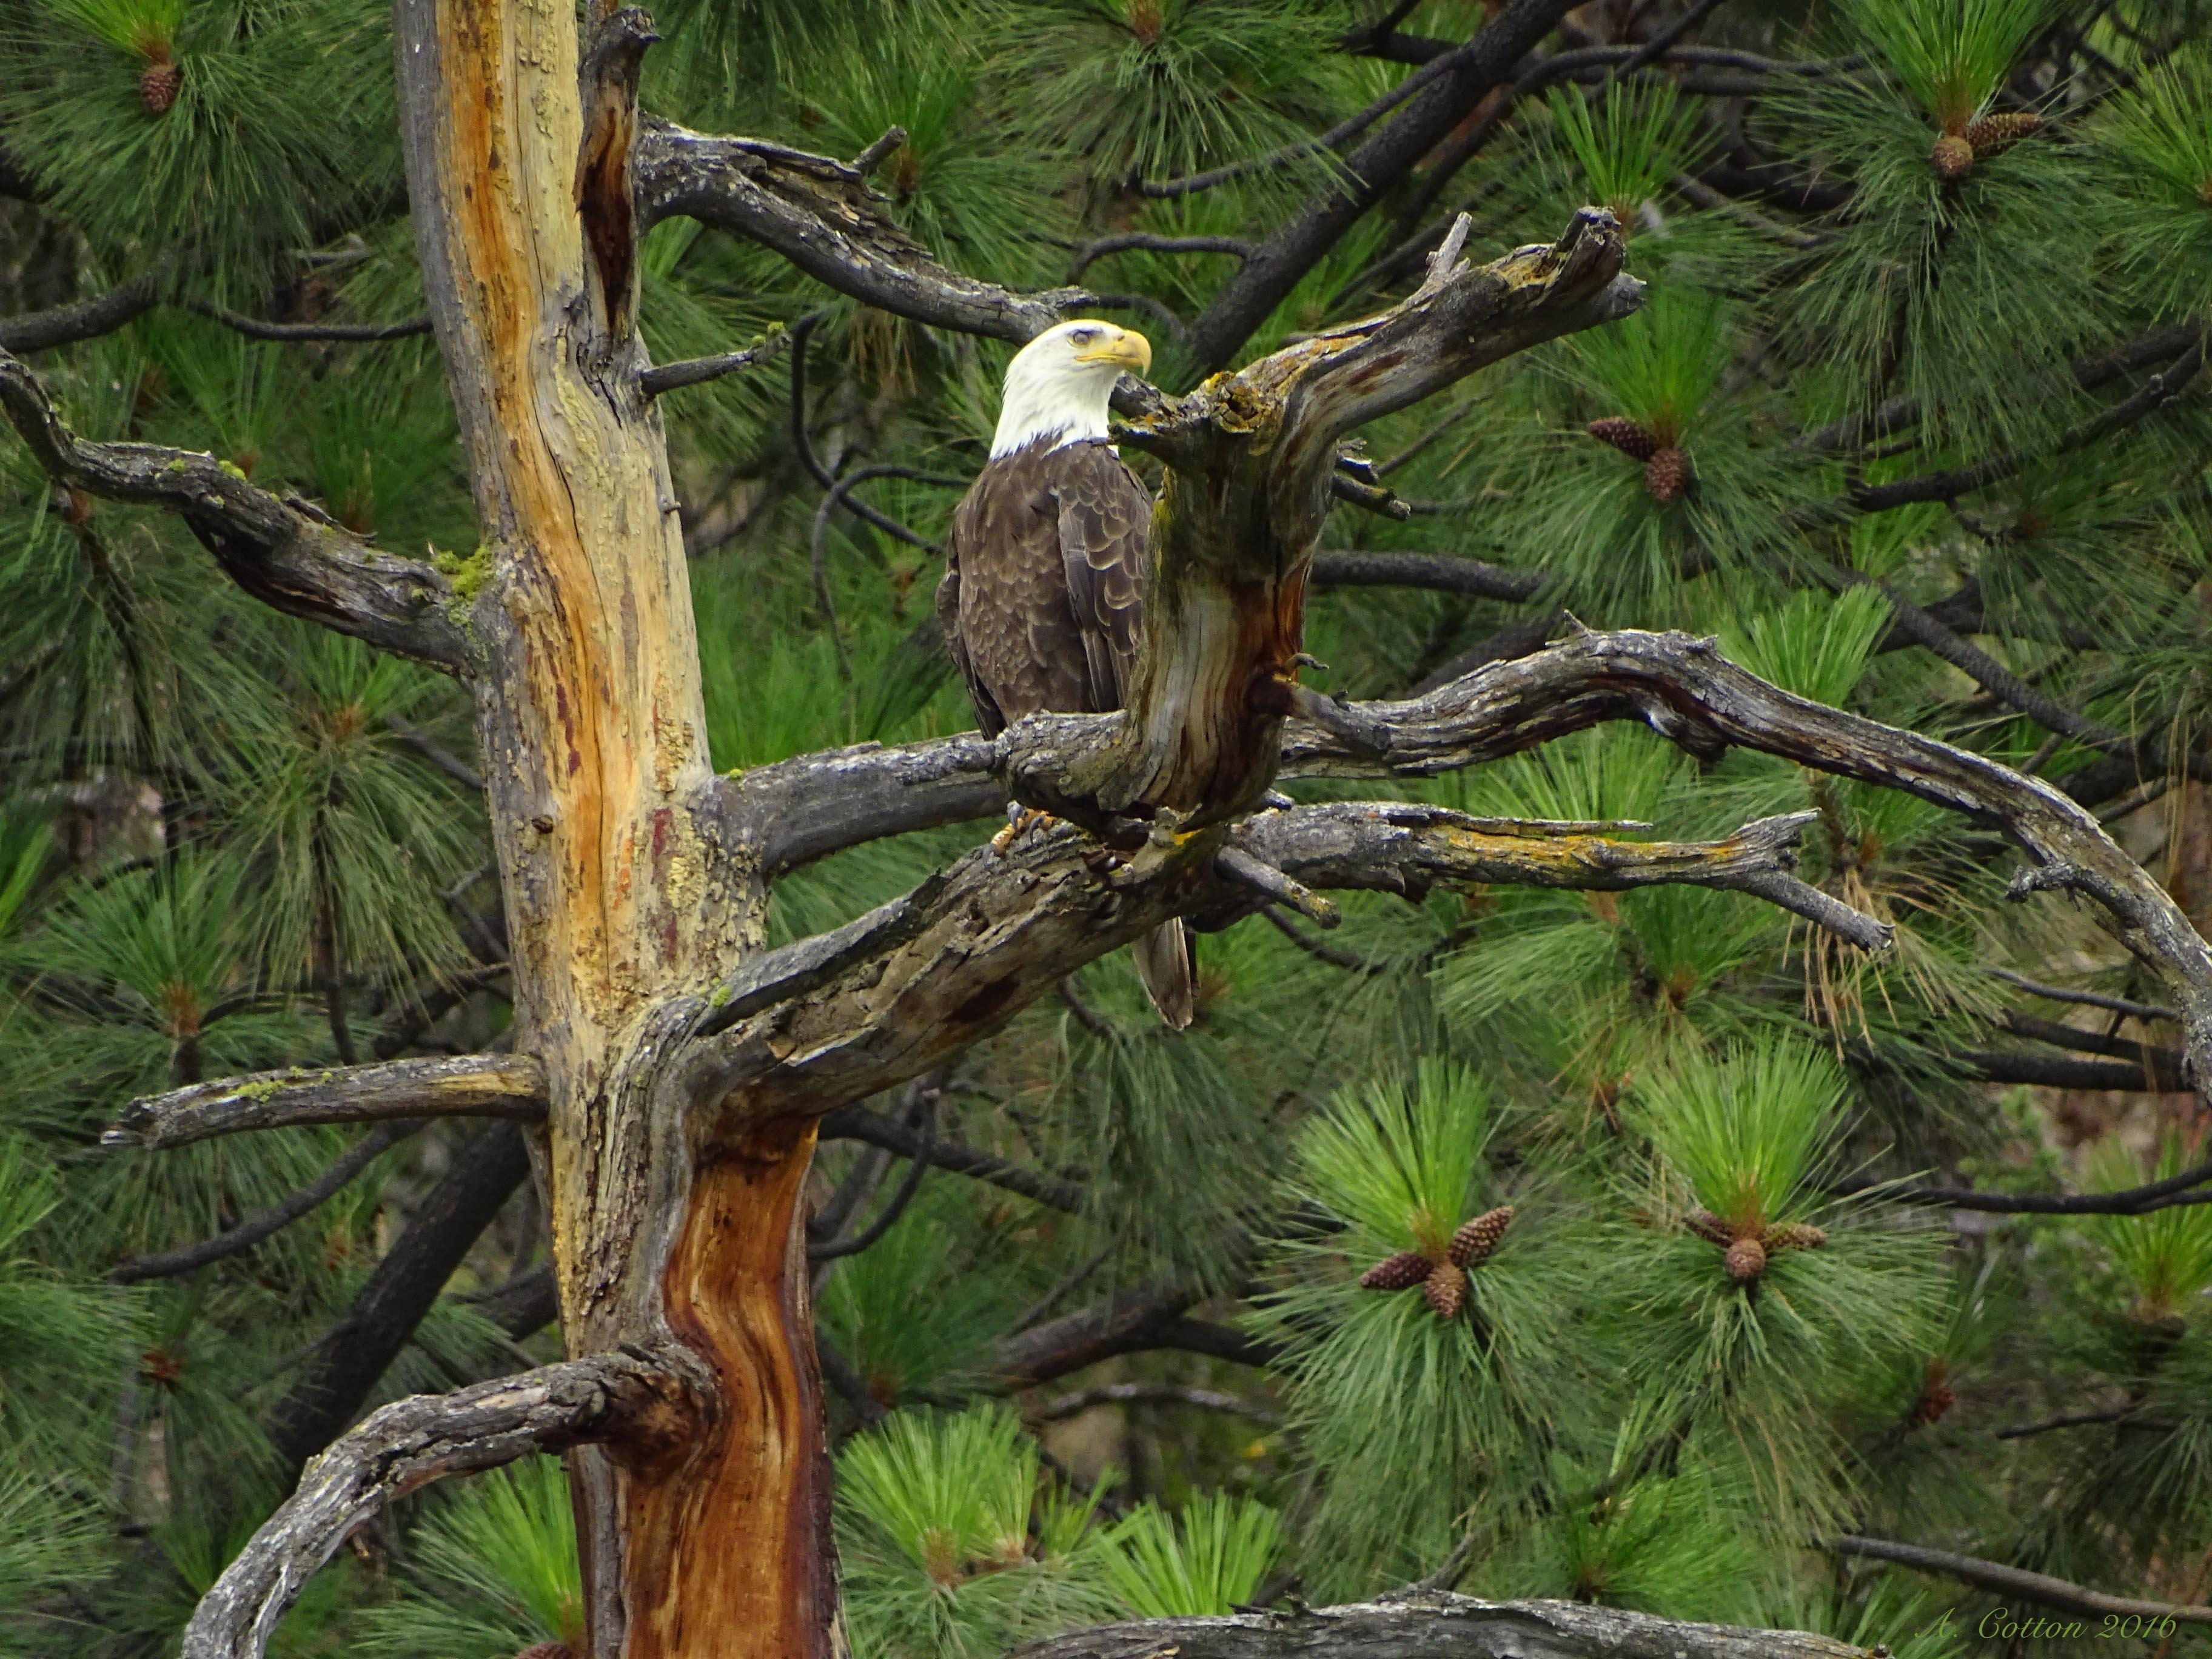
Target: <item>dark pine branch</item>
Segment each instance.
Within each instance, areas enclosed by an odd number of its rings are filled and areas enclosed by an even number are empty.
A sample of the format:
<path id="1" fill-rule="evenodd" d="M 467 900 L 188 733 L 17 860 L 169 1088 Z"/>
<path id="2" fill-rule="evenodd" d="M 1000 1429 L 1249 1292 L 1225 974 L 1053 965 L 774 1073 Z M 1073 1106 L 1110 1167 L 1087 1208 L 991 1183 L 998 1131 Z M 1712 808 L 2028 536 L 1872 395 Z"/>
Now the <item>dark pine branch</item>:
<path id="1" fill-rule="evenodd" d="M 2112 1596 L 2057 1578 L 2002 1564 L 1903 1543 L 1845 1534 L 1829 1540 L 1829 1547 L 1840 1553 L 1905 1566 L 1919 1571 L 1948 1576 L 2002 1595 L 2016 1596 L 2038 1605 L 2093 1619 L 2101 1619 L 2109 1614 L 2118 1619 L 2172 1620 L 2178 1623 L 2212 1625 L 2212 1607 L 2191 1606 Z"/>
<path id="2" fill-rule="evenodd" d="M 271 1443 L 289 1466 L 297 1468 L 342 1432 L 406 1343 L 469 1251 L 530 1171 L 521 1132 L 511 1123 L 482 1129 L 456 1147 L 451 1169 L 417 1206 L 404 1229 L 347 1310 L 319 1345 L 305 1375 L 274 1413 L 270 1426 Z"/>
<path id="3" fill-rule="evenodd" d="M 424 1126 L 419 1121 L 381 1125 L 367 1134 L 313 1182 L 219 1236 L 165 1252 L 125 1260 L 109 1271 L 108 1279 L 115 1284 L 131 1284 L 153 1279 L 179 1276 L 250 1249 L 316 1209 L 349 1185 L 380 1156 Z"/>

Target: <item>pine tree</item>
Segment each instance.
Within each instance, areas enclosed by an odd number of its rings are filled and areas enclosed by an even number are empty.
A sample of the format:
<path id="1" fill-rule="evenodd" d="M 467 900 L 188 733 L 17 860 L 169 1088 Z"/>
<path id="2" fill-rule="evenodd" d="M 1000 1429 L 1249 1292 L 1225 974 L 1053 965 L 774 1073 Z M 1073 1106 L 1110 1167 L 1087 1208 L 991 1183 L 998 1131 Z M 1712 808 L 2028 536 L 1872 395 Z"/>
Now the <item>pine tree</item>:
<path id="1" fill-rule="evenodd" d="M 2205 583 L 2212 575 L 2212 8 L 2197 0 L 829 0 L 544 13 L 493 0 L 7 0 L 0 42 L 0 1653 L 101 1656 L 330 1651 L 483 1659 L 831 1651 L 834 1622 L 863 1659 L 1034 1653 L 1218 1650 L 1200 1617 L 1243 1613 L 1248 1652 L 1544 1629 L 1547 1651 L 1946 1658 L 2212 1651 L 2212 966 Z M 1111 794 L 1129 750 L 1076 732 L 980 748 L 930 602 L 951 509 L 984 460 L 1007 357 L 1058 316 L 1102 313 L 1152 337 L 1157 392 L 1124 383 L 1122 453 L 1158 489 L 1158 578 L 1292 621 L 1310 696 L 1276 765 L 1279 709 L 1231 711 L 1251 741 L 1207 795 Z M 1178 912 L 1199 934 L 1199 1019 L 1159 1030 L 1119 944 Z M 1316 438 L 1353 364 L 1388 410 Z M 312 1457 L 356 1480 L 347 1505 L 286 1504 Z M 1010 793 L 1058 821 L 980 850 Z M 1401 352 L 1365 356 L 1359 320 L 1390 311 Z M 1227 529 L 1202 502 L 1265 501 Z"/>

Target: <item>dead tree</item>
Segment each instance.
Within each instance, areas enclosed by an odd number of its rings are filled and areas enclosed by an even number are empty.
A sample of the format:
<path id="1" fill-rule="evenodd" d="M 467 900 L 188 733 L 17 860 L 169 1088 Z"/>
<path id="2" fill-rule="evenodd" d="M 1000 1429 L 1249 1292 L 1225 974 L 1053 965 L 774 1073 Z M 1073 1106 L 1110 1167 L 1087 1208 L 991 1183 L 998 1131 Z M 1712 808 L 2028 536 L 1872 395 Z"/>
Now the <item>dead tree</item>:
<path id="1" fill-rule="evenodd" d="M 1585 210 L 1559 241 L 1470 266 L 1453 238 L 1404 304 L 1291 346 L 1177 401 L 1130 386 L 1127 435 L 1168 469 L 1143 660 L 1126 715 L 1036 717 L 1002 734 L 802 757 L 726 779 L 710 767 L 677 501 L 635 315 L 638 236 L 671 213 L 754 236 L 846 294 L 930 325 L 1022 340 L 1085 297 L 1017 295 L 938 267 L 884 220 L 854 167 L 768 145 L 651 124 L 635 107 L 646 15 L 597 9 L 581 60 L 571 9 L 500 0 L 398 0 L 400 97 L 419 258 L 474 482 L 488 578 L 468 601 L 432 566 L 378 549 L 201 454 L 79 439 L 23 365 L 0 352 L 0 403 L 57 483 L 179 514 L 234 582 L 273 605 L 435 666 L 471 688 L 513 951 L 515 1054 L 201 1086 L 134 1107 L 115 1136 L 159 1146 L 267 1125 L 466 1114 L 527 1118 L 552 1229 L 567 1359 L 538 1372 L 377 1411 L 322 1455 L 205 1598 L 185 1641 L 191 1659 L 257 1655 L 305 1579 L 375 1509 L 428 1481 L 548 1449 L 571 1451 L 593 1659 L 830 1655 L 842 1650 L 820 1384 L 812 1346 L 799 1198 L 822 1116 L 940 1064 L 1091 961 L 1177 914 L 1217 928 L 1277 902 L 1329 921 L 1325 890 L 1513 881 L 1606 890 L 1680 881 L 1753 893 L 1873 950 L 1887 931 L 1792 874 L 1799 818 L 1764 820 L 1714 844 L 1631 843 L 1590 825 L 1495 823 L 1395 803 L 1289 808 L 1268 794 L 1278 775 L 1420 775 L 1481 763 L 1604 720 L 1637 720 L 1703 755 L 1738 744 L 1917 793 L 2007 830 L 2026 857 L 2019 891 L 2063 887 L 2087 898 L 2172 988 L 2198 1077 L 2212 1053 L 2212 956 L 2166 896 L 2064 795 L 1972 754 L 1790 696 L 1679 635 L 1581 633 L 1407 702 L 1342 708 L 1298 684 L 1305 574 L 1332 496 L 1382 493 L 1345 471 L 1340 438 L 1514 350 L 1625 316 L 1638 301 L 1610 216 Z M 1583 1609 L 1417 1599 L 1339 1612 L 1313 1629 L 1260 1618 L 1067 1638 L 1038 1652 L 1494 1651 L 1501 1631 L 1548 1654 L 1841 1652 L 1821 1638 L 1753 1636 Z M 861 839 L 994 813 L 1011 796 L 1060 820 L 1000 852 L 981 848 L 903 898 L 830 934 L 766 951 L 769 884 L 781 872 Z"/>

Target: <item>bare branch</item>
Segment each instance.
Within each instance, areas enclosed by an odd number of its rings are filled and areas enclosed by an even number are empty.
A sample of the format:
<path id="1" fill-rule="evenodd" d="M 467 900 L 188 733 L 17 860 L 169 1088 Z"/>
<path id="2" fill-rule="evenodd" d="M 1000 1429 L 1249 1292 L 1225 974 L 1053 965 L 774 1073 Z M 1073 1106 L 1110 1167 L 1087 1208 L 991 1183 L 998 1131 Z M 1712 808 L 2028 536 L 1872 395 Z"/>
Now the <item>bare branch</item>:
<path id="1" fill-rule="evenodd" d="M 2176 1021 L 2180 1018 L 2175 1010 L 2090 991 L 2065 988 L 2045 984 L 2002 969 L 1991 968 L 1985 970 L 1992 976 L 2041 998 L 2094 1006 L 2144 1021 Z"/>
<path id="2" fill-rule="evenodd" d="M 2196 1190 L 2212 1182 L 2212 1163 L 2206 1163 L 2162 1180 L 2118 1191 L 2084 1194 L 2008 1194 L 1958 1188 L 1928 1187 L 1882 1189 L 1898 1202 L 1927 1204 L 1995 1213 L 2136 1215 L 2179 1205 L 2212 1202 L 2212 1191 Z"/>
<path id="3" fill-rule="evenodd" d="M 306 1124 L 349 1123 L 446 1116 L 485 1116 L 536 1121 L 545 1115 L 546 1094 L 543 1069 L 534 1057 L 520 1054 L 474 1054 L 466 1056 L 410 1059 L 338 1070 L 265 1073 L 203 1084 L 132 1102 L 102 1135 L 103 1146 L 167 1148 L 235 1132 Z"/>
<path id="4" fill-rule="evenodd" d="M 2179 1623 L 2212 1624 L 2212 1607 L 2175 1604 L 2110 1595 L 2042 1574 L 1994 1562 L 1893 1541 L 1844 1534 L 1828 1540 L 1830 1547 L 1841 1553 L 1907 1566 L 1919 1571 L 1943 1574 L 2003 1595 L 2015 1595 L 2035 1604 L 2087 1616 L 2172 1620 Z"/>
<path id="5" fill-rule="evenodd" d="M 1523 603 L 1540 595 L 1552 579 L 1542 571 L 1510 569 L 1478 560 L 1448 555 L 1361 551 L 1327 551 L 1315 555 L 1310 579 L 1316 586 L 1409 586 L 1510 603 Z"/>
<path id="6" fill-rule="evenodd" d="M 376 1158 L 423 1126 L 419 1121 L 380 1126 L 362 1139 L 313 1182 L 221 1235 L 166 1252 L 126 1260 L 110 1270 L 109 1281 L 125 1285 L 157 1278 L 178 1276 L 249 1249 L 319 1207 L 356 1178 Z"/>
<path id="7" fill-rule="evenodd" d="M 990 1370 L 998 1384 L 1011 1390 L 1029 1388 L 1115 1356 L 1139 1352 L 1188 1351 L 1261 1368 L 1273 1364 L 1281 1356 L 1273 1345 L 1255 1340 L 1229 1328 L 1188 1316 L 1188 1310 L 1201 1298 L 1196 1291 L 1176 1284 L 1139 1286 L 1111 1295 L 1091 1305 L 1013 1335 L 1000 1344 Z"/>
<path id="8" fill-rule="evenodd" d="M 1489 1602 L 1443 1593 L 1421 1593 L 1389 1601 L 1326 1608 L 1201 1618 L 1148 1620 L 1102 1626 L 1046 1639 L 1019 1649 L 1008 1659 L 1154 1659 L 1169 1653 L 1188 1659 L 1864 1659 L 1864 1649 L 1807 1632 L 1747 1629 L 1681 1622 L 1611 1607 L 1564 1601 Z"/>
<path id="9" fill-rule="evenodd" d="M 1083 1208 L 1084 1194 L 1079 1187 L 974 1147 L 947 1140 L 924 1137 L 889 1117 L 859 1106 L 844 1106 L 829 1114 L 821 1121 L 820 1137 L 823 1140 L 850 1139 L 877 1146 L 896 1155 L 1000 1187 L 1060 1212 L 1073 1213 Z"/>
<path id="10" fill-rule="evenodd" d="M 925 1078 L 917 1081 L 921 1092 L 921 1115 L 916 1127 L 916 1146 L 905 1176 L 875 1218 L 856 1235 L 832 1237 L 808 1246 L 807 1255 L 811 1264 L 862 1253 L 878 1243 L 904 1212 L 918 1193 L 930 1165 L 931 1131 L 933 1125 L 938 1093 L 934 1079 Z"/>
<path id="11" fill-rule="evenodd" d="M 448 1170 L 413 1206 L 404 1228 L 342 1315 L 316 1345 L 304 1373 L 270 1417 L 269 1438 L 279 1454 L 295 1468 L 336 1439 L 411 1337 L 468 1253 L 530 1171 L 522 1133 L 514 1124 L 484 1126 L 455 1147 Z"/>
<path id="12" fill-rule="evenodd" d="M 2181 1055 L 2171 1049 L 2039 1018 L 2013 1010 L 2003 1016 L 2002 1028 L 2012 1034 L 2068 1050 L 2104 1055 L 2132 1062 L 2146 1078 L 2175 1087 L 2185 1086 L 2178 1081 L 2186 1067 Z"/>
<path id="13" fill-rule="evenodd" d="M 459 677 L 471 672 L 474 653 L 466 633 L 450 611 L 454 597 L 449 581 L 429 565 L 380 551 L 329 520 L 256 487 L 211 455 L 137 443 L 94 443 L 82 440 L 66 425 L 39 380 L 16 358 L 0 349 L 0 404 L 41 468 L 55 481 L 110 500 L 162 507 L 180 516 L 240 587 L 281 611 L 325 624 Z"/>
<path id="14" fill-rule="evenodd" d="M 1067 280 L 1072 283 L 1079 282 L 1090 265 L 1098 259 L 1121 252 L 1135 251 L 1169 253 L 1206 253 L 1249 257 L 1252 245 L 1242 239 L 1212 235 L 1176 236 L 1139 232 L 1120 234 L 1098 239 L 1080 246 L 1070 267 Z"/>
<path id="15" fill-rule="evenodd" d="M 1437 884 L 1509 882 L 1609 890 L 1673 882 L 1747 891 L 1786 907 L 1869 949 L 1887 944 L 1889 930 L 1790 875 L 1796 840 L 1810 815 L 1764 820 L 1717 844 L 1615 842 L 1561 825 L 1506 826 L 1409 804 L 1369 802 L 1273 810 L 1234 829 L 1148 843 L 1127 862 L 1069 824 L 976 851 L 918 892 L 833 934 L 783 949 L 748 969 L 747 989 L 695 1018 L 696 1031 L 724 1033 L 698 1043 L 683 1092 L 703 1110 L 747 1121 L 819 1113 L 897 1084 L 1002 1024 L 1077 969 L 1176 914 L 1218 927 L 1308 884 L 1418 893 Z M 1224 852 L 1242 855 L 1273 877 L 1221 871 Z M 1060 717 L 1054 724 L 1080 731 L 1095 717 Z"/>
<path id="16" fill-rule="evenodd" d="M 704 382 L 735 372 L 767 364 L 781 356 L 792 342 L 792 333 L 779 325 L 772 329 L 757 343 L 743 350 L 707 357 L 686 360 L 647 369 L 640 378 L 640 386 L 647 397 L 657 397 L 667 392 Z"/>
<path id="17" fill-rule="evenodd" d="M 1983 1049 L 1956 1052 L 1948 1057 L 1962 1075 L 1982 1082 L 2025 1085 L 2067 1090 L 2129 1092 L 2168 1092 L 2191 1086 L 2176 1073 L 2160 1075 L 2140 1066 L 2114 1060 L 2086 1059 L 2041 1051 Z"/>
<path id="18" fill-rule="evenodd" d="M 1412 702 L 1370 706 L 1370 712 L 1393 726 L 1395 742 L 1386 766 L 1310 727 L 1294 727 L 1283 745 L 1285 772 L 1335 775 L 1427 775 L 1501 756 L 1603 719 L 1638 719 L 1693 752 L 1716 756 L 1732 744 L 1782 756 L 1805 766 L 1905 791 L 2005 830 L 2031 864 L 2012 886 L 2015 899 L 2049 887 L 2075 892 L 2100 906 L 2122 942 L 2172 984 L 2198 1087 L 2212 1080 L 2212 951 L 2159 884 L 2114 844 L 2090 813 L 2056 788 L 1973 752 L 1793 696 L 1725 662 L 1707 642 L 1677 634 L 1583 632 L 1539 653 L 1495 665 Z"/>
<path id="19" fill-rule="evenodd" d="M 2137 1421 L 2137 1415 L 2143 1408 L 2144 1402 L 2138 1401 L 2099 1410 L 2067 1413 L 2033 1422 L 2011 1425 L 1993 1431 L 1993 1437 L 2001 1441 L 2024 1438 L 2077 1427 L 2094 1426 L 2124 1421 Z M 2137 1423 L 2140 1427 L 2170 1430 L 2172 1425 Z"/>
<path id="20" fill-rule="evenodd" d="M 294 1493 L 257 1532 L 201 1601 L 184 1635 L 184 1659 L 259 1659 L 281 1618 L 313 1574 L 354 1530 L 393 1501 L 434 1480 L 498 1467 L 529 1454 L 618 1436 L 659 1443 L 672 1437 L 692 1415 L 686 1386 L 669 1367 L 624 1352 L 573 1359 L 440 1396 L 413 1396 L 380 1408 L 309 1464 Z"/>
<path id="21" fill-rule="evenodd" d="M 642 118 L 632 161 L 642 230 L 662 218 L 679 215 L 759 241 L 830 288 L 884 309 L 934 325 L 1020 343 L 1057 323 L 1062 313 L 1093 298 L 1079 289 L 1024 295 L 939 265 L 881 210 L 856 167 L 754 139 L 702 135 L 665 122 Z"/>
<path id="22" fill-rule="evenodd" d="M 428 313 L 392 324 L 276 323 L 257 319 L 204 300 L 187 301 L 185 307 L 250 337 L 266 341 L 313 343 L 378 343 L 430 334 L 433 325 Z"/>
<path id="23" fill-rule="evenodd" d="M 1468 41 L 1436 61 L 1436 72 L 1396 115 L 1346 156 L 1340 170 L 1257 249 L 1192 325 L 1188 348 L 1202 369 L 1218 369 L 1358 220 L 1459 125 L 1494 84 L 1510 79 L 1516 66 L 1570 9 L 1570 0 L 1511 0 Z"/>
<path id="24" fill-rule="evenodd" d="M 0 319 L 0 350 L 21 353 L 48 349 L 109 334 L 128 325 L 159 303 L 161 270 L 159 264 L 102 294 L 37 312 Z"/>
<path id="25" fill-rule="evenodd" d="M 1407 805 L 1366 802 L 1332 804 L 1261 814 L 1241 830 L 1239 842 L 1316 886 L 1397 890 L 1418 896 L 1432 886 L 1497 884 L 1613 891 L 1657 884 L 1687 884 L 1747 893 L 1786 908 L 1865 950 L 1887 950 L 1894 940 L 1891 925 L 1864 915 L 1795 876 L 1796 850 L 1805 828 L 1819 817 L 1811 811 L 1759 819 L 1719 842 L 1627 842 L 1589 834 L 1542 837 L 1498 833 L 1455 812 Z"/>

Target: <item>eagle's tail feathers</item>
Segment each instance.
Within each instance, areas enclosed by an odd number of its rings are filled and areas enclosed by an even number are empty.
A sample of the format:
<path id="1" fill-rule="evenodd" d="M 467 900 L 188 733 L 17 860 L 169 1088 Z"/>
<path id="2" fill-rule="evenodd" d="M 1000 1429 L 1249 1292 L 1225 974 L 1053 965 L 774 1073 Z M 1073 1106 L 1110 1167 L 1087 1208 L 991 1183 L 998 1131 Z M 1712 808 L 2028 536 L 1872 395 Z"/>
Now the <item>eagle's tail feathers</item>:
<path id="1" fill-rule="evenodd" d="M 1181 1030 L 1191 1024 L 1195 1013 L 1194 957 L 1183 921 L 1178 919 L 1168 921 L 1139 939 L 1132 947 L 1140 979 L 1152 1003 L 1169 1028 Z"/>

